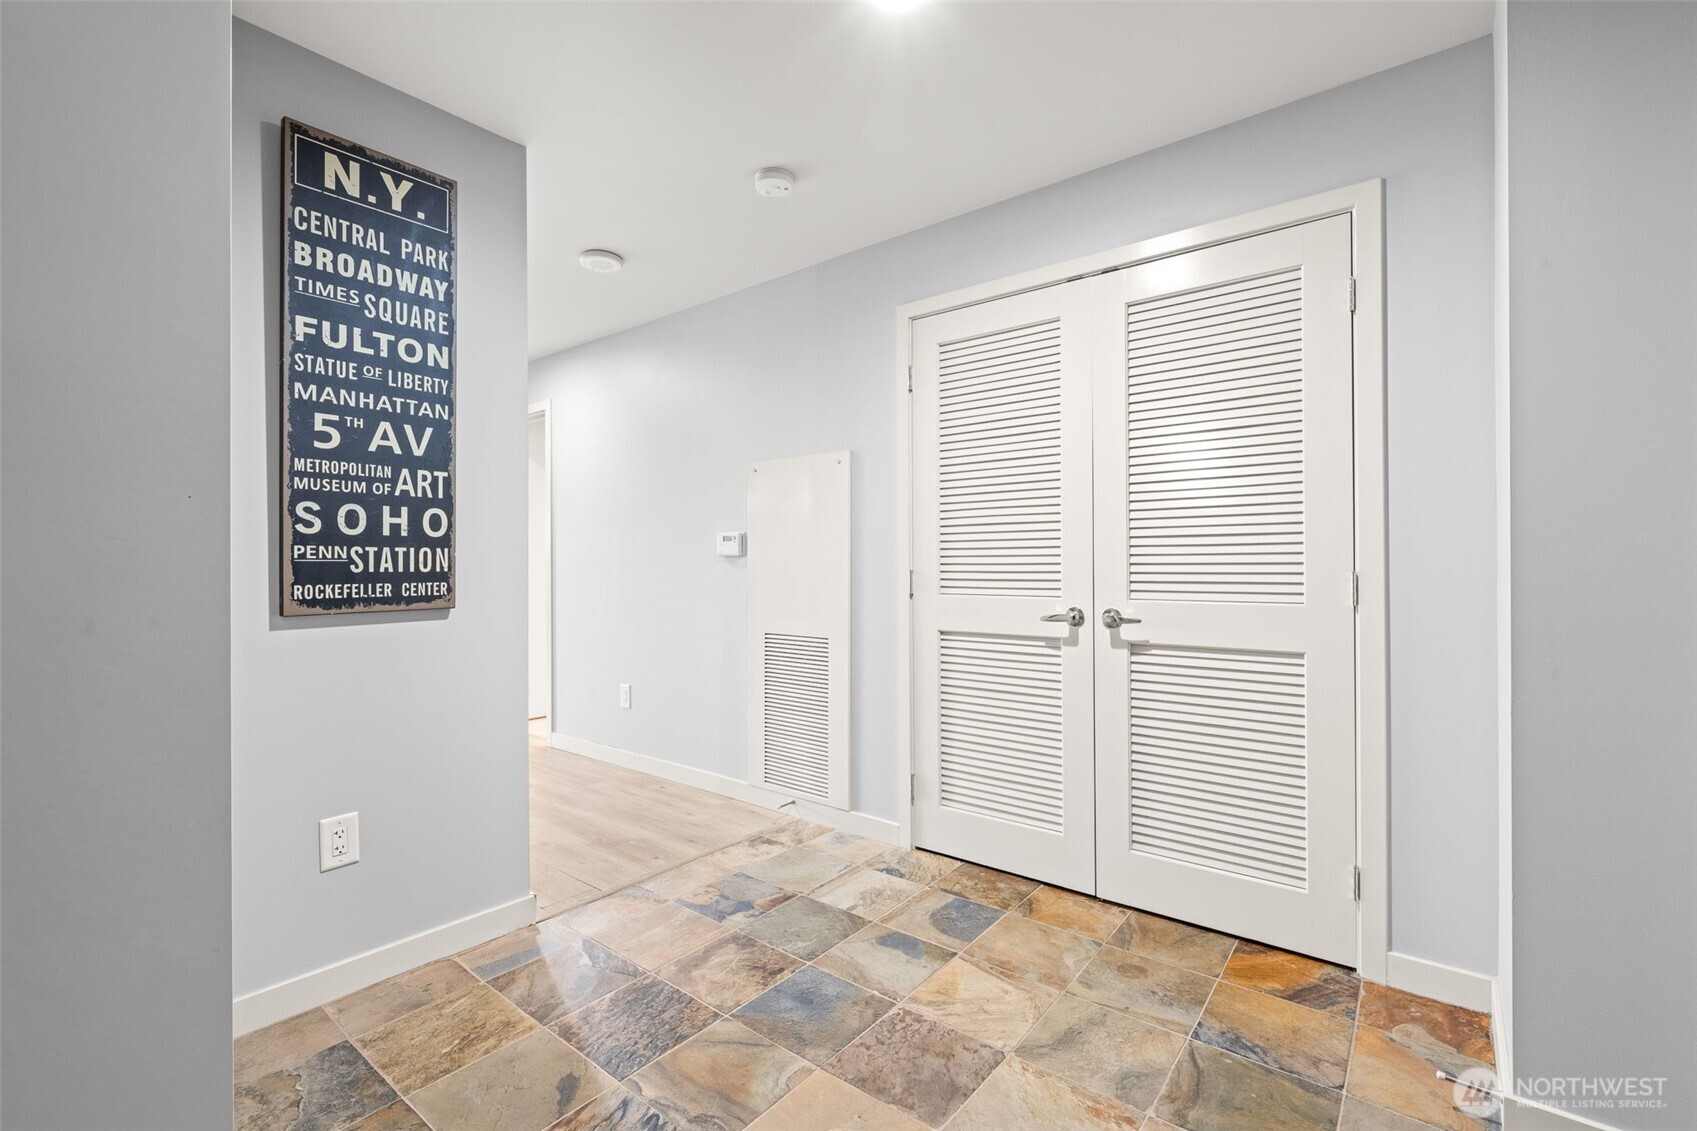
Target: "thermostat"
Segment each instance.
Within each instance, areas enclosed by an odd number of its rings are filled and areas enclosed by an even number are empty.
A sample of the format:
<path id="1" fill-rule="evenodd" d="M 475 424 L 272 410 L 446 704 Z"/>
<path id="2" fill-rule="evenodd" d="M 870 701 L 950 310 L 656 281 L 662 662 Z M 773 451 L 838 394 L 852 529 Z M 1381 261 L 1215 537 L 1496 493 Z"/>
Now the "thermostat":
<path id="1" fill-rule="evenodd" d="M 746 552 L 746 532 L 735 532 L 733 533 L 721 533 L 717 535 L 716 551 L 718 556 L 727 557 L 743 557 Z"/>

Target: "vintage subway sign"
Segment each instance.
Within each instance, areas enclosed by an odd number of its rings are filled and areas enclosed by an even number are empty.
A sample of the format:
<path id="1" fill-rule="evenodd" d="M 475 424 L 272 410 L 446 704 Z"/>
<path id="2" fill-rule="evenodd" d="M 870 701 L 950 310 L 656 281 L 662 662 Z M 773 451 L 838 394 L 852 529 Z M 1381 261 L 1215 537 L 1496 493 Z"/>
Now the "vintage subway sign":
<path id="1" fill-rule="evenodd" d="M 452 608 L 455 592 L 456 182 L 285 118 L 283 128 L 282 614 L 293 615 Z"/>

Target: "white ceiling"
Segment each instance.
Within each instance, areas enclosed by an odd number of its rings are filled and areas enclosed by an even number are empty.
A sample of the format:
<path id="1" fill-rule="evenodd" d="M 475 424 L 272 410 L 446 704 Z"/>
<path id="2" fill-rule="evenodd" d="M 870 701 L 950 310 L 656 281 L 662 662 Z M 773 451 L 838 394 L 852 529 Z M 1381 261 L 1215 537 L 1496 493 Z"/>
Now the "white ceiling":
<path id="1" fill-rule="evenodd" d="M 314 0 L 236 0 L 236 15 L 529 147 L 529 332 L 532 357 L 578 344 L 1489 33 L 1490 2 L 932 3 L 898 16 L 865 2 L 669 3 L 325 3 Z M 788 166 L 800 183 L 786 200 L 756 197 L 751 174 L 764 164 Z M 623 273 L 594 277 L 576 265 L 580 249 L 611 248 L 627 258 Z"/>

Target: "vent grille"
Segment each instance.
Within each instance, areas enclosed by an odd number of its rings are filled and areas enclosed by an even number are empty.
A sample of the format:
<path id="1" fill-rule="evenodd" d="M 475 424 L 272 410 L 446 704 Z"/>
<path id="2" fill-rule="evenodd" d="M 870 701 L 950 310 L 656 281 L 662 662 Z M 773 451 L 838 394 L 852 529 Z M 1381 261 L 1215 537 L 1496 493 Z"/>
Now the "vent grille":
<path id="1" fill-rule="evenodd" d="M 1058 641 L 945 632 L 940 635 L 939 696 L 940 736 L 939 796 L 942 807 L 1054 833 L 1063 831 L 1063 724 L 1062 657 Z"/>
<path id="2" fill-rule="evenodd" d="M 771 787 L 828 800 L 829 796 L 829 727 L 830 713 L 829 642 L 825 637 L 766 633 L 762 642 L 763 687 L 763 779 Z"/>
<path id="3" fill-rule="evenodd" d="M 1131 849 L 1303 890 L 1307 883 L 1308 825 L 1305 714 L 1305 661 L 1302 655 L 1136 645 L 1130 659 Z"/>
<path id="4" fill-rule="evenodd" d="M 1061 592 L 1061 326 L 1053 320 L 949 343 L 939 347 L 938 404 L 939 452 L 938 513 L 939 590 L 942 594 L 967 595 L 1058 597 Z"/>
<path id="5" fill-rule="evenodd" d="M 1154 600 L 1278 603 L 1302 603 L 1304 592 L 1304 530 L 1301 270 L 1296 268 L 1129 305 L 1126 311 L 1128 467 L 1129 598 Z"/>

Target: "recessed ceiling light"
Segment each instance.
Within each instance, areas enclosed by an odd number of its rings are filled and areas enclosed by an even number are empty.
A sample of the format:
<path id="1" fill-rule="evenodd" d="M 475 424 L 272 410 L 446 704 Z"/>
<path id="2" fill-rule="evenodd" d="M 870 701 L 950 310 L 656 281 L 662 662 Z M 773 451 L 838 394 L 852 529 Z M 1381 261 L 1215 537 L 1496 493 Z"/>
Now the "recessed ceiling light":
<path id="1" fill-rule="evenodd" d="M 905 14 L 911 12 L 921 6 L 926 0 L 870 0 L 874 6 L 890 14 Z"/>
<path id="2" fill-rule="evenodd" d="M 789 195 L 793 190 L 795 183 L 795 175 L 785 168 L 769 167 L 758 170 L 755 175 L 754 186 L 757 194 L 767 197 L 781 197 Z"/>
<path id="3" fill-rule="evenodd" d="M 611 273 L 619 271 L 623 265 L 623 257 L 614 252 L 600 249 L 591 249 L 580 252 L 579 263 L 583 268 L 593 273 Z"/>

